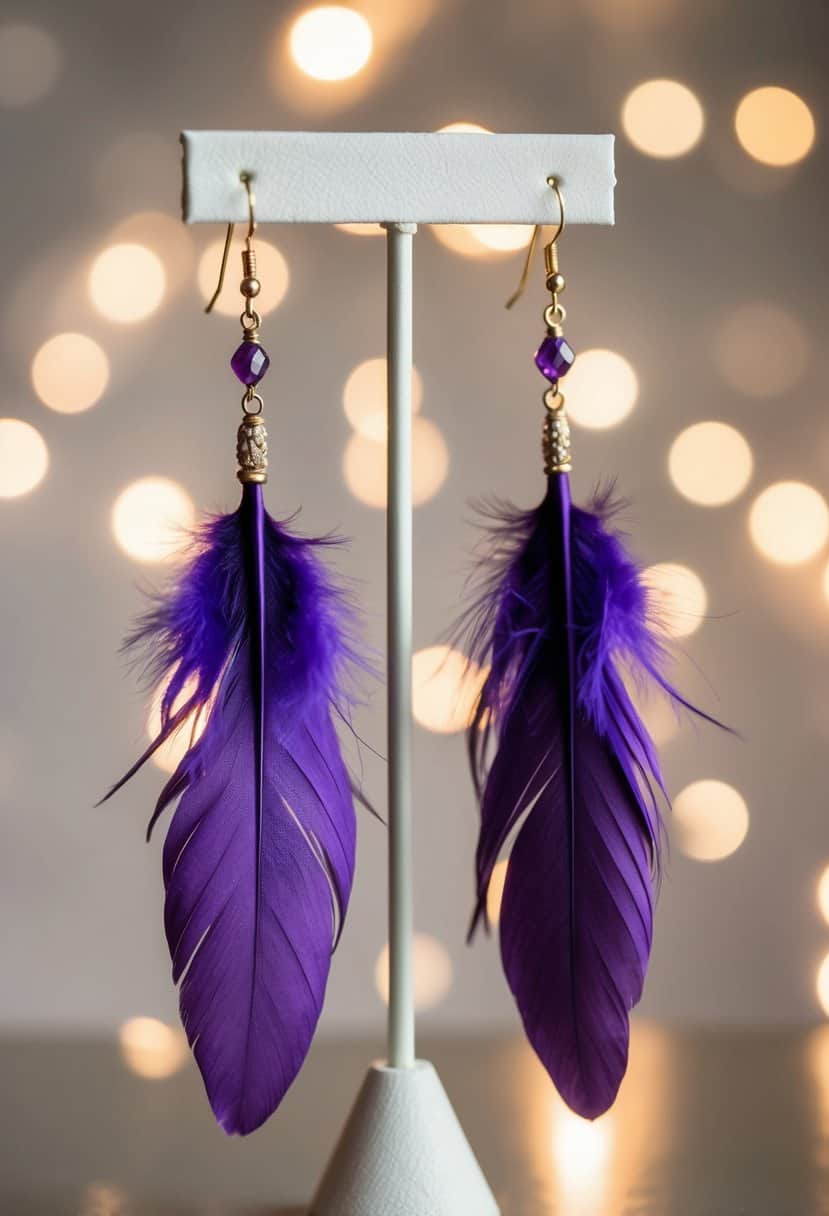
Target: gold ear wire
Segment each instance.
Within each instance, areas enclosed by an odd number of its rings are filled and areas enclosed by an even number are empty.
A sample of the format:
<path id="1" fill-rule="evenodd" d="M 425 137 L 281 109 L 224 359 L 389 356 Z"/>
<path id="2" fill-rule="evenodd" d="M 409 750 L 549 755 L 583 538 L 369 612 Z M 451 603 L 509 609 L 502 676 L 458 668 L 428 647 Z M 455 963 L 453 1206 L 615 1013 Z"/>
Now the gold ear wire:
<path id="1" fill-rule="evenodd" d="M 212 310 L 223 288 L 235 224 L 232 222 L 228 224 L 221 261 L 218 283 L 214 292 L 204 311 L 209 314 Z M 256 222 L 254 209 L 255 200 L 251 184 L 252 178 L 250 174 L 243 171 L 240 175 L 240 180 L 244 186 L 247 196 L 249 215 L 249 222 L 246 240 L 246 251 L 249 257 L 253 254 L 252 239 L 256 230 Z M 255 257 L 252 263 L 255 270 Z"/>
<path id="2" fill-rule="evenodd" d="M 565 228 L 565 209 L 563 196 L 557 178 L 553 175 L 549 175 L 546 180 L 548 185 L 555 193 L 559 206 L 559 221 L 554 235 L 544 248 L 545 272 L 548 288 L 553 295 L 557 294 L 551 285 L 550 280 L 559 275 L 556 245 Z M 531 236 L 524 265 L 518 286 L 504 306 L 510 310 L 521 296 L 526 288 L 534 254 L 543 225 L 536 225 Z"/>

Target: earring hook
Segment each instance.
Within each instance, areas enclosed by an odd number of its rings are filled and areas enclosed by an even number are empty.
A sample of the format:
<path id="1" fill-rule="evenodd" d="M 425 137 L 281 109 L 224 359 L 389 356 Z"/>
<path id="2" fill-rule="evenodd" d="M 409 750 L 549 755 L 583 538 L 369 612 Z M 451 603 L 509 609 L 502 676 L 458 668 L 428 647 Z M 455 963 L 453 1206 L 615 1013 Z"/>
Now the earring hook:
<path id="1" fill-rule="evenodd" d="M 557 178 L 553 175 L 549 175 L 546 180 L 547 184 L 555 194 L 559 207 L 559 221 L 555 232 L 551 239 L 544 248 L 545 260 L 545 266 L 549 275 L 553 264 L 553 251 L 555 246 L 565 229 L 565 212 L 564 199 Z M 539 224 L 535 226 L 530 240 L 524 265 L 518 286 L 505 305 L 505 309 L 511 309 L 522 295 L 526 287 L 538 239 L 543 226 Z"/>
<path id="2" fill-rule="evenodd" d="M 221 260 L 218 283 L 214 292 L 204 311 L 208 315 L 212 310 L 223 288 L 235 224 L 232 222 L 228 224 Z M 257 226 L 255 216 L 255 198 L 251 185 L 252 175 L 244 171 L 240 175 L 240 179 L 246 191 L 249 215 L 248 231 L 246 237 L 246 247 L 250 251 L 252 247 L 252 240 Z"/>

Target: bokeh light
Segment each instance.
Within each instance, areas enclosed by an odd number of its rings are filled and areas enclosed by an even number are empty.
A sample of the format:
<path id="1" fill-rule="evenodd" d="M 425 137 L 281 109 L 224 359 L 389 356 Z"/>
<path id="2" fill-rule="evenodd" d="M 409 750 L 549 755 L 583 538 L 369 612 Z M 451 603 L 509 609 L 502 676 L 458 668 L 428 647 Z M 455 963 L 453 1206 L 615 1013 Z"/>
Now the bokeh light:
<path id="1" fill-rule="evenodd" d="M 483 258 L 496 254 L 508 254 L 527 247 L 532 234 L 534 226 L 517 224 L 437 224 L 431 226 L 433 233 L 444 246 L 463 256 Z M 492 134 L 491 130 L 479 124 L 466 121 L 456 121 L 439 128 L 438 133 L 473 134 Z"/>
<path id="2" fill-rule="evenodd" d="M 665 745 L 678 735 L 680 724 L 680 720 L 673 702 L 652 680 L 637 680 L 623 666 L 621 675 L 626 689 L 654 744 L 660 747 Z"/>
<path id="3" fill-rule="evenodd" d="M 733 501 L 743 492 L 751 478 L 753 463 L 751 448 L 741 432 L 729 425 L 718 421 L 704 421 L 688 427 L 677 436 L 670 449 L 668 463 L 670 478 L 679 493 L 696 504 L 707 506 L 717 506 Z"/>
<path id="4" fill-rule="evenodd" d="M 607 1182 L 607 1174 L 613 1143 L 613 1117 L 606 1115 L 596 1121 L 588 1121 L 578 1116 L 561 1103 L 557 1103 L 554 1113 L 552 1150 L 556 1168 L 556 1179 L 560 1210 L 574 1216 L 596 1216 L 602 1211 Z"/>
<path id="5" fill-rule="evenodd" d="M 188 750 L 202 735 L 206 726 L 212 700 L 201 711 L 188 716 L 171 736 L 153 752 L 152 759 L 158 768 L 169 774 L 174 772 Z M 163 696 L 168 682 L 166 679 L 154 693 L 147 719 L 146 729 L 148 740 L 153 741 L 158 735 L 161 728 L 161 708 Z M 186 703 L 196 690 L 198 682 L 194 676 L 187 680 L 173 703 L 172 710 L 174 714 Z"/>
<path id="6" fill-rule="evenodd" d="M 348 489 L 362 504 L 382 510 L 386 505 L 387 452 L 385 443 L 377 442 L 355 433 L 347 442 L 343 457 L 343 474 Z M 413 502 L 415 506 L 424 504 L 437 494 L 445 482 L 449 467 L 449 453 L 444 437 L 436 424 L 422 417 L 414 417 L 413 422 L 412 447 L 413 451 Z"/>
<path id="7" fill-rule="evenodd" d="M 261 285 L 261 289 L 253 304 L 262 317 L 277 308 L 287 294 L 290 278 L 287 262 L 279 249 L 271 243 L 256 237 L 257 276 Z M 227 316 L 238 316 L 242 310 L 244 301 L 239 292 L 239 283 L 241 279 L 241 253 L 245 243 L 242 239 L 234 239 L 231 245 L 225 282 L 214 306 L 214 311 Z M 203 252 L 198 262 L 197 277 L 199 290 L 206 304 L 211 299 L 216 287 L 224 244 L 221 238 L 210 243 Z"/>
<path id="8" fill-rule="evenodd" d="M 39 431 L 23 420 L 12 418 L 0 418 L 0 498 L 15 498 L 26 494 L 35 488 L 43 479 L 48 468 L 49 458 L 47 446 Z"/>
<path id="9" fill-rule="evenodd" d="M 159 210 L 149 210 L 128 213 L 109 231 L 109 240 L 113 243 L 138 244 L 150 249 L 159 257 L 163 264 L 167 289 L 189 286 L 191 281 L 195 256 L 192 228 L 182 223 L 179 217 Z"/>
<path id="10" fill-rule="evenodd" d="M 357 433 L 378 443 L 385 443 L 387 436 L 387 360 L 383 357 L 374 357 L 366 360 L 357 365 L 349 375 L 343 390 L 343 406 L 346 417 Z M 414 413 L 419 413 L 423 398 L 423 385 L 419 372 L 413 366 L 412 379 L 412 408 Z"/>
<path id="11" fill-rule="evenodd" d="M 474 239 L 487 249 L 499 253 L 509 253 L 526 248 L 532 235 L 533 225 L 511 224 L 478 224 L 469 226 L 469 230 Z"/>
<path id="12" fill-rule="evenodd" d="M 192 500 L 183 488 L 173 480 L 162 477 L 146 477 L 131 483 L 118 496 L 112 511 L 112 527 L 117 544 L 130 557 L 141 562 L 150 563 L 165 561 L 175 557 L 186 540 L 187 530 L 192 528 L 195 520 L 195 510 Z"/>
<path id="13" fill-rule="evenodd" d="M 354 235 L 364 237 L 385 236 L 385 230 L 380 223 L 368 222 L 344 222 L 333 225 L 336 229 Z"/>
<path id="14" fill-rule="evenodd" d="M 588 429 L 604 429 L 617 425 L 628 416 L 636 404 L 639 390 L 638 379 L 632 365 L 621 355 L 608 349 L 590 349 L 579 353 L 563 385 L 568 415 L 574 422 Z"/>
<path id="15" fill-rule="evenodd" d="M 682 564 L 671 562 L 653 564 L 645 570 L 643 577 L 655 615 L 668 636 L 677 638 L 690 636 L 700 628 L 707 608 L 707 594 L 703 582 L 693 570 Z"/>
<path id="16" fill-rule="evenodd" d="M 413 982 L 415 1010 L 424 1011 L 434 1008 L 444 1000 L 450 990 L 453 978 L 453 968 L 449 952 L 435 937 L 418 932 L 413 936 L 412 951 Z M 389 994 L 389 948 L 387 944 L 381 951 L 375 963 L 374 974 L 375 987 L 383 1002 L 388 1004 Z"/>
<path id="17" fill-rule="evenodd" d="M 412 661 L 412 678 L 413 716 L 420 725 L 434 733 L 449 734 L 462 731 L 468 726 L 477 703 L 487 672 L 459 651 L 447 645 L 440 644 L 416 651 Z"/>
<path id="18" fill-rule="evenodd" d="M 488 134 L 492 134 L 492 130 L 476 123 L 462 120 L 452 122 L 443 126 L 438 129 L 438 133 Z"/>
<path id="19" fill-rule="evenodd" d="M 77 1216 L 130 1216 L 133 1210 L 130 1198 L 125 1189 L 111 1182 L 99 1180 L 95 1180 L 84 1187 L 79 1197 L 79 1205 L 77 1209 Z"/>
<path id="20" fill-rule="evenodd" d="M 474 225 L 460 224 L 434 224 L 430 226 L 431 232 L 441 244 L 452 252 L 465 257 L 485 259 L 493 256 L 495 251 L 478 240 L 475 234 Z"/>
<path id="21" fill-rule="evenodd" d="M 108 384 L 110 371 L 108 358 L 102 348 L 92 339 L 85 335 L 71 332 L 56 335 L 43 343 L 34 356 L 31 368 L 32 384 L 39 398 L 46 406 L 60 413 L 79 413 L 91 407 L 100 399 Z"/>
<path id="22" fill-rule="evenodd" d="M 171 1076 L 181 1069 L 187 1057 L 188 1048 L 186 1038 L 182 1030 L 154 1018 L 141 1016 L 129 1019 L 120 1026 L 118 1036 L 120 1051 L 124 1063 L 130 1071 L 145 1079 L 158 1080 Z"/>
<path id="23" fill-rule="evenodd" d="M 21 23 L 9 23 L 0 26 L 0 105 L 12 108 L 23 108 L 38 102 L 53 89 L 59 74 L 61 63 L 61 55 L 59 47 L 52 35 L 37 26 Z"/>
<path id="24" fill-rule="evenodd" d="M 749 516 L 749 530 L 754 545 L 763 556 L 775 563 L 788 566 L 800 564 L 811 560 L 823 549 L 829 536 L 829 509 L 823 496 L 809 484 L 793 481 L 784 481 L 773 484 L 759 494 L 752 505 Z"/>
<path id="25" fill-rule="evenodd" d="M 776 304 L 758 300 L 740 305 L 718 325 L 714 354 L 719 370 L 728 384 L 737 391 L 751 397 L 760 398 L 777 396 L 793 388 L 803 374 L 808 361 L 809 345 L 801 324 L 797 319 Z M 769 357 L 771 349 L 780 353 L 778 357 Z"/>
<path id="26" fill-rule="evenodd" d="M 735 129 L 740 144 L 751 157 L 764 164 L 777 167 L 791 165 L 803 159 L 814 145 L 815 123 L 808 105 L 795 92 L 776 86 L 765 86 L 751 91 L 742 98 L 735 113 Z"/>
<path id="27" fill-rule="evenodd" d="M 749 826 L 749 812 L 743 797 L 731 785 L 718 780 L 706 779 L 694 782 L 683 789 L 674 799 L 671 820 L 681 851 L 691 859 L 706 862 L 719 861 L 733 854 L 745 840 Z"/>
<path id="28" fill-rule="evenodd" d="M 829 865 L 827 865 L 821 874 L 817 886 L 817 901 L 819 909 L 824 920 L 829 924 Z"/>
<path id="29" fill-rule="evenodd" d="M 145 319 L 158 309 L 164 297 L 166 282 L 164 268 L 158 256 L 146 246 L 135 243 L 117 243 L 102 251 L 93 262 L 89 278 L 90 297 L 97 311 L 108 320 L 120 323 L 134 323 Z"/>
<path id="30" fill-rule="evenodd" d="M 629 139 L 638 150 L 653 157 L 662 158 L 679 157 L 689 152 L 699 141 L 704 129 L 704 113 L 698 98 L 688 87 L 674 80 L 658 79 L 644 82 L 627 95 L 622 108 L 622 125 Z"/>
<path id="31" fill-rule="evenodd" d="M 337 5 L 324 5 L 309 9 L 298 17 L 291 28 L 289 41 L 291 54 L 296 64 L 306 75 L 321 81 L 340 81 L 356 75 L 366 64 L 371 56 L 373 41 L 371 28 L 365 17 L 353 9 Z"/>
<path id="32" fill-rule="evenodd" d="M 829 565 L 827 565 L 824 571 L 822 584 L 824 597 L 829 601 Z"/>
<path id="33" fill-rule="evenodd" d="M 816 989 L 818 998 L 825 1014 L 829 1017 L 829 953 L 820 964 L 816 979 Z"/>
<path id="34" fill-rule="evenodd" d="M 493 869 L 487 891 L 486 901 L 487 915 L 491 925 L 496 926 L 499 922 L 508 865 L 508 859 L 502 859 L 496 863 Z"/>

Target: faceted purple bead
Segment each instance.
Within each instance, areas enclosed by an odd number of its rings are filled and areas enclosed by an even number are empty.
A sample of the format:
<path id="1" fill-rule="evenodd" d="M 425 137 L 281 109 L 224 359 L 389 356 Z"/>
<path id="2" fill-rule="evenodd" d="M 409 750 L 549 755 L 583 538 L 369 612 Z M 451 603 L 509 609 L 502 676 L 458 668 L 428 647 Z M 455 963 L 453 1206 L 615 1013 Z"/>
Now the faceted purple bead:
<path id="1" fill-rule="evenodd" d="M 263 347 L 255 342 L 243 341 L 231 357 L 230 364 L 234 373 L 241 382 L 248 386 L 254 386 L 263 378 L 269 367 L 269 357 Z"/>
<path id="2" fill-rule="evenodd" d="M 548 334 L 542 342 L 535 356 L 535 362 L 540 372 L 551 382 L 555 382 L 568 372 L 575 359 L 575 353 L 563 337 Z"/>

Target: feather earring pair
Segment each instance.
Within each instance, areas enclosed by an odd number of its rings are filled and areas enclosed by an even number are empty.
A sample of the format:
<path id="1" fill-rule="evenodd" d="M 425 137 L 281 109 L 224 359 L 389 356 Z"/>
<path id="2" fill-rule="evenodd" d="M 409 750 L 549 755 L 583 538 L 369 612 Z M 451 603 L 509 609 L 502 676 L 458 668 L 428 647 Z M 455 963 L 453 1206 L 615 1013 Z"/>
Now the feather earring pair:
<path id="1" fill-rule="evenodd" d="M 236 447 L 242 500 L 236 512 L 203 522 L 170 592 L 153 603 L 126 644 L 146 649 L 148 675 L 164 684 L 159 733 L 109 798 L 177 731 L 204 722 L 155 804 L 148 835 L 166 808 L 176 804 L 164 846 L 165 925 L 183 1022 L 218 1122 L 231 1134 L 252 1132 L 275 1110 L 305 1060 L 321 1011 L 333 949 L 341 933 L 355 870 L 355 800 L 335 728 L 348 709 L 347 683 L 361 661 L 354 644 L 352 609 L 319 560 L 326 541 L 303 539 L 266 512 L 267 438 L 258 386 L 270 363 L 259 337 L 253 193 L 245 176 L 250 221 L 242 257 L 242 340 L 230 363 L 245 387 Z M 668 657 L 638 568 L 611 525 L 615 507 L 603 493 L 585 511 L 570 503 L 570 433 L 560 384 L 575 356 L 564 338 L 557 242 L 564 228 L 564 202 L 557 182 L 550 178 L 562 212 L 558 230 L 545 249 L 546 284 L 551 296 L 536 364 L 547 380 L 543 445 L 546 494 L 534 511 L 493 508 L 493 552 L 466 622 L 470 656 L 489 670 L 469 731 L 469 752 L 482 815 L 476 858 L 476 903 L 470 936 L 486 915 L 486 898 L 496 861 L 510 851 L 499 925 L 503 965 L 529 1039 L 567 1103 L 582 1116 L 597 1117 L 612 1104 L 626 1069 L 630 1011 L 641 995 L 652 939 L 654 881 L 659 865 L 663 782 L 655 749 L 629 695 L 621 671 L 655 682 L 678 706 L 694 711 L 664 676 Z M 217 297 L 222 287 L 233 227 L 225 243 Z M 519 292 L 527 279 L 536 230 Z"/>
<path id="2" fill-rule="evenodd" d="M 162 791 L 150 821 L 148 836 L 164 809 L 177 802 L 163 848 L 164 922 L 183 1023 L 217 1120 L 226 1132 L 245 1134 L 260 1126 L 276 1108 L 305 1060 L 320 1014 L 333 950 L 343 926 L 355 869 L 355 817 L 351 785 L 337 737 L 336 718 L 347 711 L 346 679 L 357 658 L 349 604 L 324 571 L 319 555 L 328 542 L 301 538 L 266 512 L 262 491 L 267 478 L 267 436 L 258 386 L 270 363 L 259 337 L 260 318 L 252 304 L 261 287 L 256 277 L 254 202 L 249 179 L 243 176 L 251 217 L 242 257 L 243 338 L 230 363 L 245 388 L 237 444 L 242 500 L 236 512 L 206 520 L 192 538 L 190 553 L 169 593 L 154 602 L 126 644 L 146 650 L 148 675 L 164 683 L 160 731 L 145 753 L 106 797 L 113 795 L 172 734 L 203 718 L 206 723 Z M 208 311 L 221 291 L 233 227 L 228 229 L 219 284 Z"/>
<path id="3" fill-rule="evenodd" d="M 678 707 L 698 713 L 672 686 L 664 673 L 669 658 L 641 572 L 612 525 L 616 510 L 609 492 L 598 493 L 587 510 L 572 505 L 570 433 L 560 383 L 576 357 L 561 332 L 566 313 L 558 298 L 566 283 L 559 269 L 557 242 L 564 228 L 564 200 L 557 180 L 547 179 L 559 202 L 561 223 L 545 250 L 545 281 L 552 300 L 545 310 L 546 333 L 534 359 L 549 385 L 544 394 L 543 452 L 546 493 L 538 508 L 524 512 L 497 505 L 490 510 L 491 547 L 478 594 L 463 623 L 469 656 L 489 670 L 467 736 L 481 819 L 476 856 L 476 903 L 469 937 L 486 917 L 486 899 L 494 867 L 505 850 L 509 853 L 499 921 L 502 963 L 528 1038 L 566 1103 L 581 1116 L 595 1119 L 612 1105 L 627 1067 L 630 1011 L 641 997 L 652 942 L 654 881 L 658 871 L 662 829 L 658 798 L 667 795 L 655 748 L 629 694 L 621 672 L 657 685 Z M 539 229 L 535 229 L 520 287 L 507 306 L 515 302 L 525 286 Z"/>

